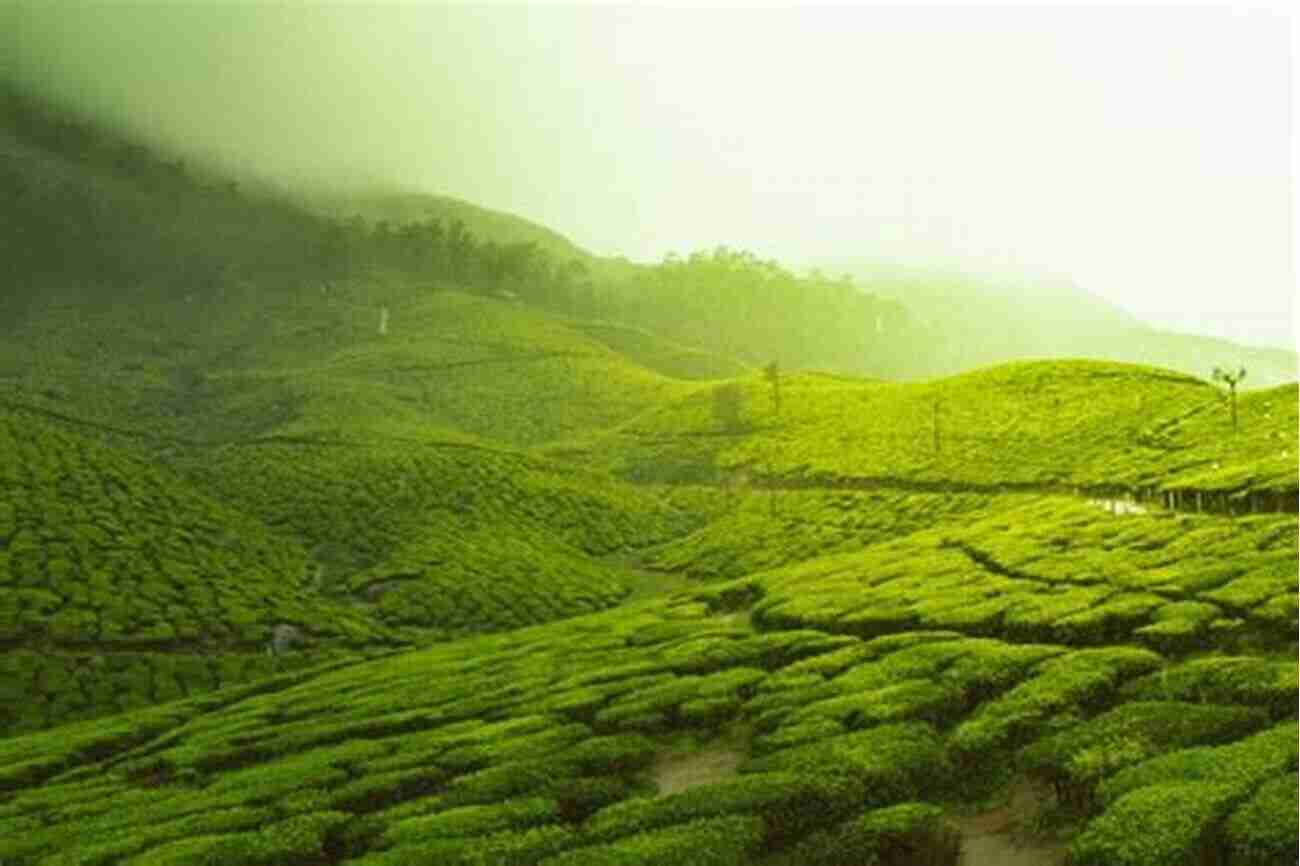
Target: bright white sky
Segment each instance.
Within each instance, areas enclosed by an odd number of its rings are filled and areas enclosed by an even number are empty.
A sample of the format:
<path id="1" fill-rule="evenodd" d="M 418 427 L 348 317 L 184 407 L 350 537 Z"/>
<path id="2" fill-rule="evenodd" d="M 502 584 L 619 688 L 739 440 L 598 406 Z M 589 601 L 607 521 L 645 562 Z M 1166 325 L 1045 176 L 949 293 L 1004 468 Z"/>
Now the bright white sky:
<path id="1" fill-rule="evenodd" d="M 45 61 L 42 73 L 160 130 L 272 172 L 320 178 L 379 178 L 521 214 L 555 228 L 596 252 L 644 260 L 726 243 L 797 265 L 860 259 L 955 261 L 980 271 L 1067 278 L 1156 325 L 1293 347 L 1292 20 L 1276 6 L 841 6 L 503 7 L 299 3 L 243 6 L 100 7 L 42 26 L 65 63 Z"/>

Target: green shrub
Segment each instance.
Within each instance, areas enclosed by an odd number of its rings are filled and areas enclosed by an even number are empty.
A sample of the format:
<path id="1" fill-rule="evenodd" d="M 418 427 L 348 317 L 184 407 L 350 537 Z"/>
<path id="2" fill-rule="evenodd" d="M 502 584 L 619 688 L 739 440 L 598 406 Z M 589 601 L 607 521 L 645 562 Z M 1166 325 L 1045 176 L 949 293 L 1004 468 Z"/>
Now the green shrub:
<path id="1" fill-rule="evenodd" d="M 1060 801 L 1082 811 L 1090 810 L 1093 790 L 1102 778 L 1161 753 L 1191 746 L 1215 744 L 1238 739 L 1265 726 L 1268 718 L 1262 711 L 1245 707 L 1189 704 L 1181 702 L 1135 702 L 1122 705 L 1074 727 L 1033 744 L 1021 752 L 1020 763 L 1024 768 L 1052 784 Z"/>
<path id="2" fill-rule="evenodd" d="M 1102 782 L 1098 789 L 1098 800 L 1104 804 L 1113 802 L 1129 793 L 1147 786 L 1197 783 L 1224 786 L 1241 795 L 1268 777 L 1294 768 L 1297 758 L 1297 724 L 1289 721 L 1228 745 L 1193 747 L 1153 758 L 1119 772 Z"/>
<path id="3" fill-rule="evenodd" d="M 451 776 L 448 772 L 438 767 L 421 767 L 419 768 L 366 774 L 329 792 L 328 796 L 330 807 L 356 813 L 379 811 L 399 802 L 428 795 L 439 789 Z"/>
<path id="4" fill-rule="evenodd" d="M 830 719 L 849 729 L 861 728 L 882 723 L 915 719 L 922 719 L 937 723 L 956 716 L 962 708 L 962 694 L 959 688 L 925 679 L 907 679 L 890 685 L 815 702 L 790 714 L 782 724 L 798 725 L 821 719 Z"/>
<path id="5" fill-rule="evenodd" d="M 1246 704 L 1266 708 L 1276 720 L 1295 712 L 1297 700 L 1297 672 L 1300 668 L 1295 659 L 1276 660 L 1247 656 L 1212 656 L 1186 661 L 1143 676 L 1125 685 L 1122 694 L 1135 700 L 1173 700 L 1225 704 Z"/>
<path id="6" fill-rule="evenodd" d="M 1300 811 L 1298 792 L 1300 785 L 1296 771 L 1264 781 L 1250 798 L 1236 809 L 1228 819 L 1224 828 L 1224 840 L 1228 862 L 1242 866 L 1272 866 L 1276 864 L 1299 862 L 1297 816 Z"/>
<path id="7" fill-rule="evenodd" d="M 593 814 L 606 807 L 631 797 L 633 793 L 633 787 L 627 780 L 616 776 L 582 776 L 574 778 L 561 778 L 540 790 L 544 795 L 555 798 L 560 819 L 569 823 L 579 823 L 586 820 Z"/>
<path id="8" fill-rule="evenodd" d="M 705 819 L 631 836 L 607 844 L 582 848 L 542 861 L 543 866 L 676 866 L 687 863 L 697 866 L 743 866 L 751 861 L 760 849 L 763 832 L 762 820 L 738 815 Z"/>
<path id="9" fill-rule="evenodd" d="M 750 762 L 743 772 L 788 772 L 819 777 L 845 777 L 865 786 L 868 805 L 915 799 L 943 790 L 951 775 L 943 745 L 931 726 L 921 721 L 879 726 L 781 750 Z"/>
<path id="10" fill-rule="evenodd" d="M 751 750 L 754 755 L 760 757 L 784 749 L 844 734 L 846 730 L 842 724 L 831 719 L 821 718 L 797 724 L 782 725 L 770 733 L 755 739 L 751 745 Z"/>
<path id="11" fill-rule="evenodd" d="M 735 814 L 748 814 L 763 817 L 766 839 L 772 846 L 804 834 L 815 827 L 824 825 L 853 808 L 861 796 L 861 783 L 840 777 L 816 778 L 789 773 L 775 772 L 750 774 L 720 782 L 696 786 L 665 797 L 631 799 L 608 807 L 593 815 L 588 823 L 587 832 L 594 839 L 606 841 L 696 819 Z"/>
<path id="12" fill-rule="evenodd" d="M 530 795 L 542 790 L 554 782 L 557 775 L 564 772 L 564 768 L 544 758 L 509 762 L 453 779 L 440 796 L 448 806 L 491 804 L 512 798 Z"/>
<path id="13" fill-rule="evenodd" d="M 1148 651 L 1134 648 L 1118 647 L 1105 649 L 1079 650 L 1047 660 L 1037 667 L 1032 677 L 991 702 L 980 706 L 973 715 L 956 728 L 949 741 L 951 751 L 966 773 L 973 773 L 1014 749 L 1110 699 L 1123 680 L 1159 666 L 1160 657 Z"/>
<path id="14" fill-rule="evenodd" d="M 1214 849 L 1214 826 L 1241 795 L 1232 785 L 1196 783 L 1153 784 L 1125 794 L 1089 825 L 1071 845 L 1071 862 L 1080 866 L 1150 866 L 1154 864 L 1202 862 Z"/>
<path id="15" fill-rule="evenodd" d="M 652 763 L 658 750 L 655 744 L 646 737 L 636 734 L 617 734 L 590 738 L 571 746 L 555 755 L 557 764 L 574 767 L 578 772 L 585 775 L 604 774 L 618 775 L 637 771 Z"/>
<path id="16" fill-rule="evenodd" d="M 828 829 L 815 832 L 792 848 L 779 862 L 793 866 L 871 866 L 883 863 L 916 866 L 956 866 L 960 851 L 960 835 L 943 821 L 943 809 L 926 803 L 909 802 L 871 811 Z"/>
<path id="17" fill-rule="evenodd" d="M 560 810 L 557 801 L 543 797 L 509 800 L 494 804 L 458 807 L 430 815 L 405 819 L 389 826 L 382 836 L 384 842 L 395 846 L 410 845 L 432 837 L 458 837 L 481 836 L 504 830 L 520 830 L 558 821 Z"/>
<path id="18" fill-rule="evenodd" d="M 130 866 L 252 866 L 289 866 L 297 863 L 308 864 L 319 861 L 331 836 L 346 824 L 350 817 L 341 813 L 325 812 L 298 816 L 267 825 L 258 832 L 215 836 L 203 836 L 166 844 L 125 861 Z"/>
<path id="19" fill-rule="evenodd" d="M 544 825 L 521 830 L 508 830 L 479 837 L 438 837 L 396 847 L 381 853 L 373 853 L 349 862 L 354 866 L 412 866 L 416 864 L 436 864 L 440 866 L 533 866 L 543 859 L 572 848 L 581 841 L 573 829 L 564 825 Z"/>

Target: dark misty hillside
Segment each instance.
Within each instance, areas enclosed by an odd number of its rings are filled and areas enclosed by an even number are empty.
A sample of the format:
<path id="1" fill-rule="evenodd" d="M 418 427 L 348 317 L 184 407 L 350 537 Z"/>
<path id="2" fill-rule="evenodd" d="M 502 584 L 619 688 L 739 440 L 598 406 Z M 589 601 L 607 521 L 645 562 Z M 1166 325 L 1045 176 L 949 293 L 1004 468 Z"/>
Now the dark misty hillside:
<path id="1" fill-rule="evenodd" d="M 454 287 L 511 298 L 582 319 L 612 320 L 712 354 L 758 364 L 774 360 L 787 367 L 825 367 L 905 375 L 915 343 L 906 335 L 906 315 L 897 304 L 880 302 L 840 281 L 798 277 L 775 264 L 723 249 L 649 267 L 591 257 L 549 232 L 518 219 L 440 198 L 347 199 L 358 208 L 344 218 L 336 201 L 326 216 L 260 189 L 205 172 L 128 137 L 84 121 L 12 87 L 0 88 L 0 187 L 6 212 L 15 215 L 0 231 L 15 289 L 7 300 L 8 320 L 15 321 L 31 298 L 84 296 L 103 303 L 127 290 L 163 298 L 182 296 L 199 305 L 214 297 L 281 296 L 304 285 L 340 281 Z"/>
<path id="2" fill-rule="evenodd" d="M 448 224 L 460 220 L 474 236 L 500 244 L 533 243 L 544 253 L 562 262 L 574 259 L 587 263 L 593 256 L 562 235 L 546 227 L 513 215 L 491 210 L 448 196 L 402 193 L 376 193 L 369 194 L 308 196 L 303 199 L 309 207 L 344 218 L 356 215 L 372 222 L 387 221 L 391 226 L 433 220 Z"/>
<path id="3" fill-rule="evenodd" d="M 87 121 L 15 87 L 0 83 L 0 203 L 7 218 L 0 225 L 0 246 L 11 287 L 4 300 L 7 323 L 16 321 L 31 300 L 52 295 L 108 304 L 127 290 L 159 298 L 182 296 L 200 302 L 229 293 L 274 296 L 303 285 L 354 279 L 476 288 L 484 292 L 515 289 L 554 301 L 569 299 L 576 274 L 567 261 L 552 263 L 534 242 L 501 242 L 475 236 L 460 219 L 425 219 L 397 224 L 354 217 L 336 219 L 311 212 L 254 182 L 245 185 L 188 163 L 126 135 Z"/>

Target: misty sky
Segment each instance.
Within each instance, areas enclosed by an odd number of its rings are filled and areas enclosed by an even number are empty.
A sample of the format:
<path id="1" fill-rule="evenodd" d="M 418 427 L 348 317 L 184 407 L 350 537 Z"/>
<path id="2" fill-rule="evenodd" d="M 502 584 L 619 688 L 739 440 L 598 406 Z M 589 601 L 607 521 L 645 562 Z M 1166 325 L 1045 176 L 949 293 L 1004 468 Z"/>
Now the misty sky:
<path id="1" fill-rule="evenodd" d="M 1156 7 L 973 6 L 691 7 L 239 4 L 95 5 L 0 2 L 0 73 L 32 80 L 161 137 L 286 180 L 347 184 L 371 182 L 456 196 L 542 222 L 596 252 L 646 260 L 726 243 L 797 265 L 858 260 L 955 263 L 981 273 L 1024 273 L 1073 282 L 1162 327 L 1293 347 L 1291 22 L 1278 11 L 1244 6 Z"/>

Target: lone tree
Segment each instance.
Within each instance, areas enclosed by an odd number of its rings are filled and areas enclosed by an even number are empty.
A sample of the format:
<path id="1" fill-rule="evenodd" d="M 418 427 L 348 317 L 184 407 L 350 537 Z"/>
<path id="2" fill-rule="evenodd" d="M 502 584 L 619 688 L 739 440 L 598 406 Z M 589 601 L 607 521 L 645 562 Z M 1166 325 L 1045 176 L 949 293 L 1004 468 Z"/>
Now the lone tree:
<path id="1" fill-rule="evenodd" d="M 774 413 L 779 416 L 781 408 L 780 375 L 780 371 L 777 361 L 773 360 L 763 367 L 763 378 L 771 384 Z"/>
<path id="2" fill-rule="evenodd" d="M 1237 372 L 1233 373 L 1216 366 L 1213 371 L 1212 376 L 1213 380 L 1225 383 L 1229 389 L 1232 423 L 1234 435 L 1238 429 L 1238 418 L 1236 392 L 1238 384 L 1245 379 L 1247 372 L 1244 366 L 1240 366 Z"/>
<path id="3" fill-rule="evenodd" d="M 742 415 L 743 403 L 743 392 L 739 384 L 733 383 L 727 383 L 714 387 L 713 392 L 713 413 L 715 418 L 724 432 L 733 433 L 743 430 L 745 425 Z"/>

